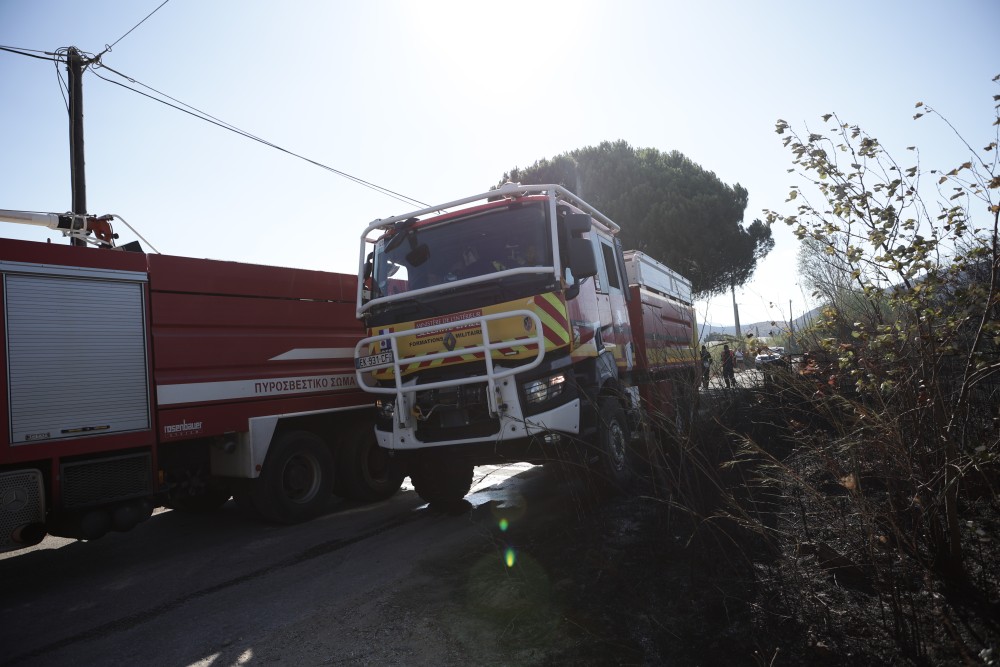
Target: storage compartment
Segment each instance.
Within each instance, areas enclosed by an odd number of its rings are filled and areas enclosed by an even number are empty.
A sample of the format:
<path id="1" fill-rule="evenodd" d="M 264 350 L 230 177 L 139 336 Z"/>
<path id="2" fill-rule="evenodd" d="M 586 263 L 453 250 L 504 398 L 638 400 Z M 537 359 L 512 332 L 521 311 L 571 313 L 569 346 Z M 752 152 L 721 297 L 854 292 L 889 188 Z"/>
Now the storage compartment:
<path id="1" fill-rule="evenodd" d="M 115 272 L 77 270 L 68 275 L 35 271 L 4 273 L 4 292 L 8 373 L 10 443 L 15 445 L 150 429 L 143 283 L 123 271 L 121 279 L 115 279 Z"/>

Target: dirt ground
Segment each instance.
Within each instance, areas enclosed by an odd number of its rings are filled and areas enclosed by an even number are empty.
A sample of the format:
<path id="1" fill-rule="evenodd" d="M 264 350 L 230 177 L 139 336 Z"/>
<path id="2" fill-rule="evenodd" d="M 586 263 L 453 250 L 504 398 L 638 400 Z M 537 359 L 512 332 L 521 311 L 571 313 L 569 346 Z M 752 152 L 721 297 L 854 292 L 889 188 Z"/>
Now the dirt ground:
<path id="1" fill-rule="evenodd" d="M 368 664 L 672 665 L 943 665 L 996 664 L 1000 658 L 999 605 L 976 591 L 950 590 L 916 568 L 899 562 L 898 579 L 907 583 L 894 601 L 867 580 L 871 573 L 832 566 L 827 556 L 787 542 L 775 548 L 737 525 L 718 518 L 704 523 L 673 511 L 664 501 L 647 498 L 616 499 L 581 513 L 578 498 L 567 496 L 563 510 L 521 527 L 514 520 L 505 532 L 497 528 L 447 563 L 422 563 L 420 576 L 390 598 L 374 602 L 390 625 L 371 628 L 380 648 L 371 657 L 355 656 Z M 976 574 L 988 590 L 997 591 L 997 559 L 990 549 Z M 997 530 L 995 507 L 982 506 Z"/>
<path id="2" fill-rule="evenodd" d="M 414 575 L 397 589 L 353 601 L 357 613 L 348 619 L 314 615 L 302 625 L 287 628 L 253 656 L 258 664 L 315 665 L 666 665 L 942 665 L 995 664 L 997 648 L 996 620 L 967 600 L 948 599 L 946 591 L 929 591 L 917 580 L 911 593 L 924 636 L 921 653 L 902 650 L 875 592 L 831 578 L 816 560 L 793 553 L 775 553 L 733 525 L 726 530 L 695 528 L 690 519 L 674 517 L 663 502 L 646 498 L 618 499 L 581 513 L 577 499 L 568 494 L 563 507 L 538 521 L 519 521 L 516 516 L 491 506 L 477 507 L 475 520 L 494 525 L 446 561 L 419 563 Z M 501 519 L 509 517 L 506 531 L 501 529 Z"/>
<path id="3" fill-rule="evenodd" d="M 749 661 L 755 648 L 746 607 L 753 592 L 725 558 L 703 558 L 703 545 L 694 545 L 684 532 L 669 529 L 662 502 L 646 499 L 617 499 L 581 513 L 579 498 L 571 494 L 545 516 L 521 520 L 518 507 L 481 506 L 468 518 L 484 526 L 479 535 L 446 561 L 421 563 L 404 585 L 371 598 L 366 596 L 346 605 L 357 610 L 349 619 L 317 614 L 257 646 L 254 664 L 467 665 L 601 665 L 716 664 Z"/>
<path id="4" fill-rule="evenodd" d="M 804 505 L 777 491 L 771 496 L 747 493 L 754 471 L 728 467 L 718 478 L 738 489 L 771 536 L 765 540 L 715 497 L 698 507 L 656 490 L 629 497 L 595 498 L 583 487 L 570 485 L 555 505 L 539 516 L 516 504 L 487 504 L 464 512 L 479 527 L 477 537 L 444 561 L 418 563 L 414 575 L 396 589 L 354 601 L 358 613 L 349 619 L 316 620 L 289 629 L 269 644 L 284 649 L 254 656 L 269 664 L 467 665 L 889 665 L 987 665 L 1000 663 L 1000 605 L 997 601 L 1000 577 L 994 542 L 1000 534 L 996 499 L 982 498 L 965 510 L 979 553 L 972 557 L 974 588 L 952 588 L 905 560 L 888 558 L 877 572 L 844 557 L 847 548 L 824 535 L 801 533 L 796 520 Z M 721 468 L 735 433 L 716 427 L 703 429 L 701 446 L 719 449 L 711 460 Z M 895 585 L 888 588 L 880 578 L 890 570 Z M 683 478 L 697 485 L 698 473 Z M 554 474 L 537 467 L 530 474 Z"/>

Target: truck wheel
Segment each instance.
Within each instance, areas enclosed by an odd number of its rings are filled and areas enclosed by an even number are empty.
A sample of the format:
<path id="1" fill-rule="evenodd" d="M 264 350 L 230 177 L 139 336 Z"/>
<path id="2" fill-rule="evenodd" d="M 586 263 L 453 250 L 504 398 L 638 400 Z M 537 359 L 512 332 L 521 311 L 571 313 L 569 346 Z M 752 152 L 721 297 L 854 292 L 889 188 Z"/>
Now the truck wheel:
<path id="1" fill-rule="evenodd" d="M 348 434 L 338 457 L 337 474 L 337 489 L 340 494 L 353 500 L 369 502 L 383 500 L 390 497 L 398 491 L 405 476 L 385 450 L 379 446 L 374 433 L 374 426 L 366 428 L 358 428 Z"/>
<path id="2" fill-rule="evenodd" d="M 434 506 L 445 507 L 456 504 L 467 495 L 472 485 L 474 467 L 470 464 L 445 460 L 440 458 L 428 458 L 419 462 L 411 473 L 411 480 L 418 495 L 425 501 Z"/>
<path id="3" fill-rule="evenodd" d="M 314 517 L 327 507 L 332 495 L 334 464 L 330 450 L 319 437 L 307 431 L 293 431 L 281 435 L 271 446 L 264 463 L 261 474 L 251 485 L 251 498 L 254 509 L 262 518 L 279 523 L 291 524 Z"/>
<path id="4" fill-rule="evenodd" d="M 629 431 L 625 413 L 618 401 L 612 398 L 605 398 L 600 401 L 598 431 L 597 435 L 601 462 L 601 476 L 604 482 L 617 490 L 625 490 L 632 480 L 633 456 L 629 441 Z"/>

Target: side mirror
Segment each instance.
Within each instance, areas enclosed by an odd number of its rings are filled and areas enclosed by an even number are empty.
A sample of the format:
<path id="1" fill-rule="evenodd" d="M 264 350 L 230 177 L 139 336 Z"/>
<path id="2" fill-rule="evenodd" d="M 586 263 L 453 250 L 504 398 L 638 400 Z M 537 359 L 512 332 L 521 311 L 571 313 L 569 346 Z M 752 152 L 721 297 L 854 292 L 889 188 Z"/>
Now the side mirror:
<path id="1" fill-rule="evenodd" d="M 592 219 L 589 214 L 581 213 L 569 213 L 563 217 L 566 233 L 571 236 L 582 234 L 590 231 L 592 226 Z"/>
<path id="2" fill-rule="evenodd" d="M 560 242 L 563 248 L 563 257 L 566 264 L 571 270 L 574 280 L 574 286 L 578 286 L 586 278 L 597 275 L 598 269 L 591 242 L 581 236 L 591 231 L 593 222 L 591 215 L 584 213 L 567 213 L 559 219 L 560 233 Z"/>
<path id="3" fill-rule="evenodd" d="M 597 275 L 598 269 L 591 242 L 587 239 L 574 237 L 569 240 L 568 254 L 569 256 L 569 266 L 577 284 L 581 283 L 585 279 Z"/>

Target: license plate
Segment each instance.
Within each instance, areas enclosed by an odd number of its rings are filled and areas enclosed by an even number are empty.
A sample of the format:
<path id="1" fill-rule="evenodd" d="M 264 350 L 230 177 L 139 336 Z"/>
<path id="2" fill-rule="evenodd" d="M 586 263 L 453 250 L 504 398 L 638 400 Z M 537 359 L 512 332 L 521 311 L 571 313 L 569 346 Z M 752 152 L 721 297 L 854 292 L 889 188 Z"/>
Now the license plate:
<path id="1" fill-rule="evenodd" d="M 358 358 L 355 359 L 356 369 L 365 369 L 392 363 L 394 362 L 393 352 L 391 350 Z"/>

